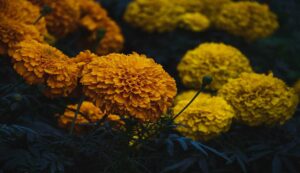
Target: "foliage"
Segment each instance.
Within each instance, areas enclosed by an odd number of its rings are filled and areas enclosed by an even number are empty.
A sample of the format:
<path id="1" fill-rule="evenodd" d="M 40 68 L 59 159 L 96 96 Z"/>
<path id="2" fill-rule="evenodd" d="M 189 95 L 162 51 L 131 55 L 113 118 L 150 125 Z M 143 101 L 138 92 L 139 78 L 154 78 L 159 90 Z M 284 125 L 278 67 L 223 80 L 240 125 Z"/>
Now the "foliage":
<path id="1" fill-rule="evenodd" d="M 57 125 L 57 117 L 63 113 L 67 104 L 77 104 L 79 99 L 69 98 L 48 99 L 42 94 L 44 85 L 30 86 L 13 70 L 10 57 L 0 56 L 0 173 L 80 173 L 84 172 L 95 173 L 103 172 L 116 173 L 138 173 L 201 172 L 225 173 L 238 172 L 291 172 L 297 173 L 300 169 L 300 111 L 298 107 L 296 115 L 283 126 L 263 127 L 248 127 L 234 124 L 229 132 L 207 142 L 195 141 L 184 137 L 174 130 L 176 127 L 170 117 L 162 117 L 157 124 L 146 123 L 142 124 L 128 118 L 124 118 L 125 126 L 118 130 L 105 123 L 103 125 L 91 124 L 91 131 L 84 134 L 70 135 L 67 129 L 60 129 Z M 248 57 L 256 72 L 267 72 L 272 70 L 275 75 L 292 85 L 300 76 L 300 60 L 298 56 L 300 36 L 298 30 L 300 26 L 299 20 L 300 1 L 292 0 L 260 0 L 270 4 L 270 8 L 279 16 L 280 30 L 273 36 L 250 44 L 238 38 L 217 30 L 209 30 L 202 33 L 195 33 L 178 29 L 173 32 L 161 34 L 148 34 L 132 27 L 121 20 L 125 8 L 130 0 L 99 0 L 109 13 L 120 25 L 126 41 L 124 52 L 129 53 L 136 51 L 154 58 L 173 76 L 178 80 L 176 66 L 186 51 L 203 42 L 215 41 L 233 45 L 243 52 Z M 74 33 L 57 42 L 55 46 L 71 57 L 81 50 L 73 49 L 78 33 Z M 185 90 L 183 86 L 179 84 L 179 90 Z"/>

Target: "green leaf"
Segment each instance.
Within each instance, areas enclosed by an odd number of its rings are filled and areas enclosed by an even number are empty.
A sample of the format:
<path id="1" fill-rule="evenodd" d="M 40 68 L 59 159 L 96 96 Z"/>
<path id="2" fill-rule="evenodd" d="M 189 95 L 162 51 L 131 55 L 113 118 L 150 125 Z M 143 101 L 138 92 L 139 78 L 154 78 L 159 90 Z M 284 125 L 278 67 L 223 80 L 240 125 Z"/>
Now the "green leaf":
<path id="1" fill-rule="evenodd" d="M 177 170 L 181 168 L 181 167 L 185 167 L 183 168 L 187 169 L 186 166 L 186 165 L 190 166 L 191 165 L 195 162 L 195 159 L 193 158 L 187 158 L 179 162 L 168 167 L 167 167 L 160 172 L 162 173 L 166 173 L 168 172 Z M 185 170 L 181 170 L 181 172 L 183 171 Z"/>
<path id="2" fill-rule="evenodd" d="M 203 144 L 199 143 L 199 145 L 200 145 L 204 148 L 221 157 L 227 161 L 231 161 L 230 160 L 225 154 L 220 152 L 215 149 Z"/>
<path id="3" fill-rule="evenodd" d="M 195 141 L 191 141 L 191 143 L 194 147 L 195 148 L 201 152 L 205 155 L 208 156 L 208 153 L 204 150 L 200 144 L 201 143 L 199 143 Z"/>
<path id="4" fill-rule="evenodd" d="M 282 171 L 282 163 L 278 155 L 275 155 L 272 161 L 272 173 L 281 173 Z"/>
<path id="5" fill-rule="evenodd" d="M 184 151 L 188 150 L 188 145 L 186 143 L 185 138 L 177 138 L 176 140 L 178 141 Z"/>
<path id="6" fill-rule="evenodd" d="M 169 139 L 168 138 L 165 142 L 167 145 L 167 151 L 170 156 L 173 156 L 174 154 L 174 143 Z"/>

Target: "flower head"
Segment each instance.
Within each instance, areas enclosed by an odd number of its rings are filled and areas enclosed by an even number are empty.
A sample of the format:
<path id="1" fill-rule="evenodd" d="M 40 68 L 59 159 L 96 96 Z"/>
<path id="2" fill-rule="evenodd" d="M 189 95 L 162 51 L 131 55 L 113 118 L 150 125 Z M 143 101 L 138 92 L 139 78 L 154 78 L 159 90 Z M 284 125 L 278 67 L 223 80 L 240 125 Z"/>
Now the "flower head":
<path id="1" fill-rule="evenodd" d="M 205 30 L 209 27 L 210 23 L 210 22 L 207 17 L 203 15 L 200 13 L 185 13 L 187 14 L 183 14 L 180 18 L 179 26 L 182 28 L 185 28 L 193 31 L 198 32 Z"/>
<path id="2" fill-rule="evenodd" d="M 178 27 L 187 28 L 194 31 L 202 31 L 208 27 L 208 23 L 205 17 L 200 14 L 200 10 L 202 9 L 202 2 L 198 0 L 191 0 L 187 1 L 183 0 L 176 0 L 172 1 L 166 0 L 150 0 L 152 1 L 144 0 L 135 0 L 128 5 L 126 10 L 124 16 L 125 21 L 134 26 L 142 29 L 147 32 L 165 32 L 172 31 Z M 182 16 L 190 13 L 192 14 L 186 16 Z M 194 19 L 196 16 L 197 20 Z"/>
<path id="3" fill-rule="evenodd" d="M 195 140 L 208 140 L 219 135 L 220 134 L 229 130 L 231 123 L 235 113 L 233 109 L 223 98 L 219 97 L 209 97 L 206 95 L 199 95 L 197 99 L 194 100 L 190 106 L 175 119 L 175 123 L 178 124 L 177 129 L 182 134 Z M 179 112 L 188 104 L 190 100 L 183 99 L 178 101 L 173 108 L 173 112 L 175 115 Z"/>
<path id="4" fill-rule="evenodd" d="M 93 59 L 100 58 L 100 57 L 92 53 L 88 50 L 81 52 L 75 57 L 69 60 L 72 62 L 76 63 L 78 67 L 80 72 L 79 73 L 79 77 L 83 76 L 82 75 L 82 71 L 85 65 L 86 65 L 92 61 Z"/>
<path id="5" fill-rule="evenodd" d="M 49 97 L 54 97 L 65 96 L 65 97 L 71 94 L 74 89 L 76 88 L 79 74 L 79 70 L 76 64 L 71 62 L 70 60 L 57 60 L 51 63 L 50 63 L 46 66 L 44 70 L 47 75 L 46 86 L 45 95 Z"/>
<path id="6" fill-rule="evenodd" d="M 103 57 L 95 59 L 85 66 L 83 70 L 81 82 L 84 88 L 84 94 L 99 106 L 101 109 L 114 114 L 131 116 L 142 121 L 156 120 L 164 113 L 166 112 L 168 107 L 172 105 L 173 98 L 176 94 L 176 85 L 174 79 L 169 76 L 160 65 L 156 64 L 153 59 L 148 58 L 143 55 L 139 55 L 135 53 L 127 55 L 113 53 Z"/>
<path id="7" fill-rule="evenodd" d="M 93 123 L 96 123 L 103 118 L 104 118 L 105 114 L 105 113 L 101 111 L 101 110 L 92 103 L 87 101 L 84 101 L 81 106 L 79 110 L 79 113 L 75 122 L 75 131 L 78 132 L 82 132 L 89 129 L 85 125 Z M 78 105 L 76 104 L 74 105 L 68 105 L 66 109 L 65 110 L 64 114 L 59 117 L 58 122 L 59 126 L 63 128 L 70 128 L 71 125 Z M 123 123 L 118 115 L 107 115 L 107 121 L 121 123 Z"/>
<path id="8" fill-rule="evenodd" d="M 194 88 L 200 88 L 202 82 L 202 78 L 207 75 L 213 77 L 213 82 L 208 86 L 212 89 L 217 90 L 231 78 L 236 78 L 242 72 L 250 72 L 252 71 L 247 58 L 237 49 L 231 46 L 220 43 L 205 43 L 200 45 L 196 48 L 187 52 L 182 59 L 177 68 L 180 76 L 184 85 Z"/>
<path id="9" fill-rule="evenodd" d="M 236 117 L 237 121 L 241 122 L 250 126 L 283 124 L 292 117 L 296 109 L 298 103 L 298 99 L 295 91 L 291 88 L 287 87 L 285 83 L 281 80 L 272 76 L 272 74 L 268 75 L 251 73 L 242 73 L 240 77 L 235 79 L 232 79 L 219 90 L 218 94 L 223 97 L 232 105 L 236 112 Z"/>
<path id="10" fill-rule="evenodd" d="M 28 25 L 14 20 L 10 20 L 5 18 L 0 18 L 0 49 L 2 53 L 3 54 L 7 54 L 8 50 L 21 41 L 28 39 L 33 39 L 38 41 L 42 41 L 44 39 L 43 38 L 37 28 L 32 25 Z"/>
<path id="11" fill-rule="evenodd" d="M 47 86 L 46 91 L 47 95 L 52 96 L 56 96 L 61 95 L 66 96 L 71 93 L 77 84 L 77 79 L 79 70 L 77 66 L 74 62 L 71 62 L 69 58 L 57 49 L 46 44 L 40 43 L 34 40 L 25 40 L 16 45 L 13 50 L 9 50 L 9 55 L 12 57 L 14 65 L 14 69 L 23 77 L 28 84 L 44 84 Z"/>
<path id="12" fill-rule="evenodd" d="M 279 26 L 276 15 L 272 12 L 270 10 L 268 6 L 264 4 L 260 4 L 256 2 L 250 2 L 244 1 L 246 2 L 237 2 L 226 4 L 222 9 L 216 21 L 216 27 L 224 30 L 234 35 L 242 37 L 249 41 L 252 41 L 257 39 L 266 37 L 272 34 Z"/>
<path id="13" fill-rule="evenodd" d="M 0 14 L 0 18 L 5 18 L 11 20 L 12 20 L 29 25 L 34 25 L 41 34 L 41 35 L 45 35 L 48 34 L 46 27 L 46 23 L 44 17 L 41 18 L 38 23 L 34 24 L 35 21 L 39 18 L 40 14 L 40 9 L 39 7 L 34 5 L 28 1 L 26 0 L 1 0 L 0 5 L 0 9 L 1 13 Z"/>
<path id="14" fill-rule="evenodd" d="M 112 19 L 108 17 L 106 10 L 102 8 L 100 4 L 92 0 L 81 0 L 80 6 L 81 12 L 80 24 L 90 32 L 88 38 L 84 38 L 87 46 L 90 48 L 96 45 L 95 53 L 99 55 L 105 55 L 109 53 L 122 51 L 124 40 L 121 31 L 118 25 Z"/>
<path id="15" fill-rule="evenodd" d="M 224 5 L 228 3 L 232 2 L 232 0 L 201 0 L 204 6 L 201 11 L 205 16 L 207 16 L 213 26 L 215 23 L 216 19 Z"/>
<path id="16" fill-rule="evenodd" d="M 76 30 L 78 26 L 78 22 L 80 17 L 80 11 L 79 2 L 76 0 L 28 0 L 31 2 L 41 7 L 42 8 L 46 6 L 47 6 L 52 9 L 51 13 L 45 16 L 47 27 L 50 33 L 59 38 L 65 36 L 70 33 Z"/>

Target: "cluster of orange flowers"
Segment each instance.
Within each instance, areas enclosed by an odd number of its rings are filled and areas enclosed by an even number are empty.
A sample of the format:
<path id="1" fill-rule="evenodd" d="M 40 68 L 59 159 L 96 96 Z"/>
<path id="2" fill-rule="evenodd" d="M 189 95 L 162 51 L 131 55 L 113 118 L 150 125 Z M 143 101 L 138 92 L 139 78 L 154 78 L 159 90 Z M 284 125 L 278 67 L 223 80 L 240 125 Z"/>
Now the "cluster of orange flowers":
<path id="1" fill-rule="evenodd" d="M 124 42 L 119 26 L 109 18 L 106 11 L 96 2 L 91 0 L 3 0 L 0 3 L 0 54 L 6 54 L 12 59 L 13 67 L 20 76 L 30 85 L 43 85 L 45 89 L 45 95 L 51 98 L 58 97 L 75 96 L 77 92 L 86 96 L 91 102 L 84 101 L 79 111 L 79 115 L 75 123 L 75 130 L 81 131 L 80 124 L 97 122 L 106 115 L 108 120 L 121 122 L 118 115 L 131 116 L 141 121 L 155 121 L 171 106 L 176 93 L 176 81 L 166 73 L 163 68 L 152 59 L 136 53 L 127 55 L 115 53 L 121 50 Z M 60 39 L 77 30 L 83 31 L 87 33 L 80 41 L 84 48 L 94 50 L 95 54 L 88 50 L 81 52 L 76 56 L 72 58 L 47 43 L 47 39 L 51 38 Z M 64 114 L 58 119 L 60 127 L 68 127 L 72 123 L 77 105 L 69 105 Z M 101 39 L 98 33 L 102 32 Z"/>
<path id="2" fill-rule="evenodd" d="M 119 27 L 107 14 L 105 10 L 98 3 L 93 0 L 80 0 L 82 1 L 74 0 L 2 0 L 0 3 L 0 54 L 4 54 L 16 44 L 24 40 L 33 39 L 42 42 L 49 40 L 53 40 L 62 38 L 73 32 L 83 30 L 88 34 L 79 41 L 84 44 L 86 49 L 93 49 L 98 55 L 104 55 L 113 52 L 117 52 L 122 49 L 124 40 Z M 100 38 L 99 36 L 99 32 L 103 32 Z"/>

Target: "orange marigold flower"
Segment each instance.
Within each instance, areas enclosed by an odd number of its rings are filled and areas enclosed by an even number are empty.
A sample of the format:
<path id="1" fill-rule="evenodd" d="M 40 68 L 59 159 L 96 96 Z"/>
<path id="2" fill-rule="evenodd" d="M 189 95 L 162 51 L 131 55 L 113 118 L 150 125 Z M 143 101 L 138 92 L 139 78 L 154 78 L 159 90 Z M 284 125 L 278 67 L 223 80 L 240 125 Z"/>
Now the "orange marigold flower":
<path id="1" fill-rule="evenodd" d="M 32 25 L 28 25 L 14 20 L 10 20 L 5 18 L 0 17 L 0 47 L 1 53 L 6 54 L 9 48 L 12 48 L 13 46 L 21 41 L 28 39 L 32 39 L 40 41 L 44 40 L 43 39 L 36 27 Z"/>
<path id="2" fill-rule="evenodd" d="M 76 0 L 28 0 L 34 4 L 38 5 L 42 8 L 45 6 L 51 7 L 52 11 L 51 13 L 45 16 L 46 20 L 47 27 L 50 33 L 59 38 L 64 36 L 76 30 L 78 25 L 78 21 L 80 17 L 80 11 L 79 2 Z"/>
<path id="3" fill-rule="evenodd" d="M 47 35 L 48 33 L 46 27 L 46 22 L 43 16 L 35 25 L 34 23 L 40 16 L 41 15 L 39 6 L 34 5 L 28 1 L 24 0 L 1 0 L 0 3 L 0 17 L 8 19 L 13 20 L 30 25 L 34 25 L 42 35 Z"/>
<path id="4" fill-rule="evenodd" d="M 88 129 L 84 128 L 89 126 L 83 126 L 91 123 L 95 123 L 104 118 L 105 113 L 104 113 L 97 107 L 92 103 L 87 101 L 84 101 L 81 106 L 79 112 L 78 116 L 75 122 L 75 128 L 74 128 L 76 132 L 81 132 L 86 130 Z M 76 104 L 74 105 L 68 105 L 63 115 L 59 117 L 58 122 L 59 126 L 63 128 L 70 128 L 71 125 L 78 105 Z M 107 120 L 111 122 L 115 122 L 119 124 L 125 123 L 121 121 L 120 117 L 116 115 L 111 114 L 107 116 Z"/>
<path id="5" fill-rule="evenodd" d="M 96 46 L 95 52 L 100 55 L 105 55 L 109 53 L 122 51 L 124 40 L 119 27 L 112 19 L 108 17 L 106 10 L 102 8 L 100 4 L 92 0 L 85 0 L 80 3 L 81 11 L 81 15 L 80 24 L 91 33 L 88 38 L 83 38 L 87 40 L 86 41 L 89 48 Z M 99 39 L 99 32 L 103 31 L 103 37 Z"/>
<path id="6" fill-rule="evenodd" d="M 68 61 L 62 60 L 58 60 L 46 66 L 45 71 L 48 77 L 46 83 L 47 89 L 46 87 L 45 94 L 46 96 L 50 97 L 67 96 L 76 88 L 79 71 L 79 70 L 76 64 L 71 62 L 69 59 Z"/>
<path id="7" fill-rule="evenodd" d="M 29 84 L 43 84 L 47 85 L 46 92 L 48 96 L 66 96 L 71 93 L 77 84 L 77 79 L 79 70 L 76 63 L 70 61 L 68 57 L 61 52 L 55 48 L 51 46 L 46 44 L 40 43 L 34 40 L 25 40 L 16 45 L 13 50 L 9 50 L 9 54 L 12 58 L 14 63 L 14 68 L 25 80 Z"/>
<path id="8" fill-rule="evenodd" d="M 109 113 L 132 116 L 142 121 L 156 121 L 172 104 L 172 102 L 177 90 L 175 81 L 169 74 L 165 72 L 161 65 L 156 64 L 153 59 L 147 58 L 146 56 L 135 53 L 127 55 L 114 53 L 95 59 L 84 67 L 81 82 L 84 88 L 84 94 L 97 104 L 96 105 Z"/>
<path id="9" fill-rule="evenodd" d="M 100 58 L 100 57 L 92 53 L 88 50 L 81 52 L 75 57 L 70 60 L 71 61 L 77 64 L 77 65 L 80 70 L 80 72 L 79 76 L 82 76 L 82 71 L 85 65 L 89 63 L 94 59 L 96 58 Z"/>

